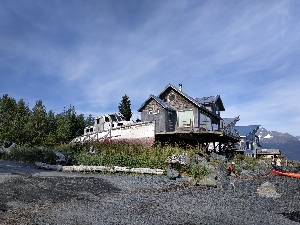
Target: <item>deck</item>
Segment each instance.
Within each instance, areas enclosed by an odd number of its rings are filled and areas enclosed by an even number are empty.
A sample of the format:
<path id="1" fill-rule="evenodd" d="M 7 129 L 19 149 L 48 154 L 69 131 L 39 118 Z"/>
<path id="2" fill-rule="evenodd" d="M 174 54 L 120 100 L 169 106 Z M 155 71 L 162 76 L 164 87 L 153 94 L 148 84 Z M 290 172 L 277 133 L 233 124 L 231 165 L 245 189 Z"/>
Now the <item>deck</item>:
<path id="1" fill-rule="evenodd" d="M 196 145 L 200 143 L 209 143 L 214 142 L 225 143 L 232 142 L 230 143 L 235 143 L 239 142 L 239 136 L 237 132 L 233 132 L 219 131 L 221 130 L 215 131 L 210 131 L 202 129 L 181 128 L 176 131 L 156 133 L 155 138 L 157 141 L 164 142 L 170 141 L 173 142 L 185 142 L 188 144 Z"/>

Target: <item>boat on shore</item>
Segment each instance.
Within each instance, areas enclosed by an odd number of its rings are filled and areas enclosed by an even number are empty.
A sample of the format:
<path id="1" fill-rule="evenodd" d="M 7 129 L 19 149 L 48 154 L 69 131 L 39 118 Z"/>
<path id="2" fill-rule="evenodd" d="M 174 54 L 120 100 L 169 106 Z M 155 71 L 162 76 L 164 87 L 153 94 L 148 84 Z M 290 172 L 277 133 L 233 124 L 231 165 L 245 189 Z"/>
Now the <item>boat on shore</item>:
<path id="1" fill-rule="evenodd" d="M 140 139 L 140 140 L 144 139 L 148 140 L 151 139 L 154 143 L 155 133 L 155 122 L 140 122 L 126 121 L 121 115 L 115 114 L 107 114 L 96 118 L 93 126 L 86 127 L 82 136 L 77 137 L 72 140 L 73 143 L 80 143 L 92 141 L 115 140 L 133 140 Z"/>
<path id="2" fill-rule="evenodd" d="M 272 169 L 271 168 L 271 172 L 277 175 L 287 176 L 295 178 L 300 178 L 300 173 L 290 172 L 279 171 Z"/>

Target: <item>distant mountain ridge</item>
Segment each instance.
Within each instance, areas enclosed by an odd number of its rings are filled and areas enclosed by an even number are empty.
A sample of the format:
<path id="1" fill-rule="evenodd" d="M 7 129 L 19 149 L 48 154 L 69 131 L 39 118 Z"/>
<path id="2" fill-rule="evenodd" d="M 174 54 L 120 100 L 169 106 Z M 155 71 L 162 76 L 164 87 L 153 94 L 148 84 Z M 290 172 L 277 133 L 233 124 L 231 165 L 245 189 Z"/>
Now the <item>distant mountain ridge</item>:
<path id="1" fill-rule="evenodd" d="M 261 146 L 262 144 L 262 149 L 268 148 L 269 149 L 280 149 L 282 153 L 286 157 L 292 160 L 295 160 L 300 161 L 300 136 L 295 137 L 287 133 L 282 133 L 275 131 L 269 131 L 262 127 L 260 127 L 256 134 L 259 137 L 260 141 Z"/>

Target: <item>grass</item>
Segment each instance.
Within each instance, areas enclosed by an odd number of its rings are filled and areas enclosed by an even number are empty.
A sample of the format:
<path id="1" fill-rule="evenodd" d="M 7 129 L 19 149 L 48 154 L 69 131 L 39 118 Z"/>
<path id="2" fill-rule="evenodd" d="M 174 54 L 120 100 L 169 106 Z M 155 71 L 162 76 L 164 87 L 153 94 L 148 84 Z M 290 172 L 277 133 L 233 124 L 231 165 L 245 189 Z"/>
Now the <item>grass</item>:
<path id="1" fill-rule="evenodd" d="M 158 145 L 154 145 L 150 147 L 142 144 L 122 142 L 93 142 L 95 143 L 73 144 L 75 143 L 58 146 L 52 149 L 44 148 L 15 147 L 9 154 L 0 154 L 0 158 L 10 160 L 33 163 L 38 161 L 51 164 L 55 164 L 56 157 L 53 151 L 58 151 L 71 157 L 70 164 L 75 165 L 102 166 L 120 166 L 132 168 L 149 168 L 166 169 L 165 161 L 167 157 L 176 154 L 188 153 L 187 154 L 192 161 L 196 151 L 197 150 L 193 149 L 184 150 L 184 149 L 178 147 L 166 146 L 162 147 Z M 199 180 L 211 172 L 207 167 L 199 165 L 191 165 L 185 166 L 177 165 L 176 168 L 181 174 L 186 174 L 194 179 Z M 235 160 L 238 165 L 240 165 L 250 159 L 238 157 Z M 95 154 L 90 154 L 89 151 L 91 146 L 93 146 L 95 150 Z M 256 165 L 254 162 L 250 165 Z"/>

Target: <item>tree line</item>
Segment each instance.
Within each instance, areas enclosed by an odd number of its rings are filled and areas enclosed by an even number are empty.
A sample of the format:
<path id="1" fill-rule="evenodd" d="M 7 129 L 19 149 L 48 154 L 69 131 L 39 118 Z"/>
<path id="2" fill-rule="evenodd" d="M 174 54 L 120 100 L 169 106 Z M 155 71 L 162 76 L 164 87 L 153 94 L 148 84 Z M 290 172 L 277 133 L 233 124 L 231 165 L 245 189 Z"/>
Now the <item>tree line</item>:
<path id="1" fill-rule="evenodd" d="M 0 141 L 4 143 L 6 146 L 15 143 L 22 146 L 54 146 L 64 143 L 68 143 L 74 138 L 83 134 L 85 126 L 90 126 L 94 124 L 94 118 L 90 114 L 86 119 L 82 113 L 77 116 L 74 106 L 70 106 L 68 109 L 64 109 L 62 113 L 55 114 L 52 110 L 47 112 L 45 107 L 42 102 L 42 100 L 38 100 L 31 110 L 22 98 L 17 102 L 14 98 L 10 97 L 5 93 L 0 99 Z"/>

